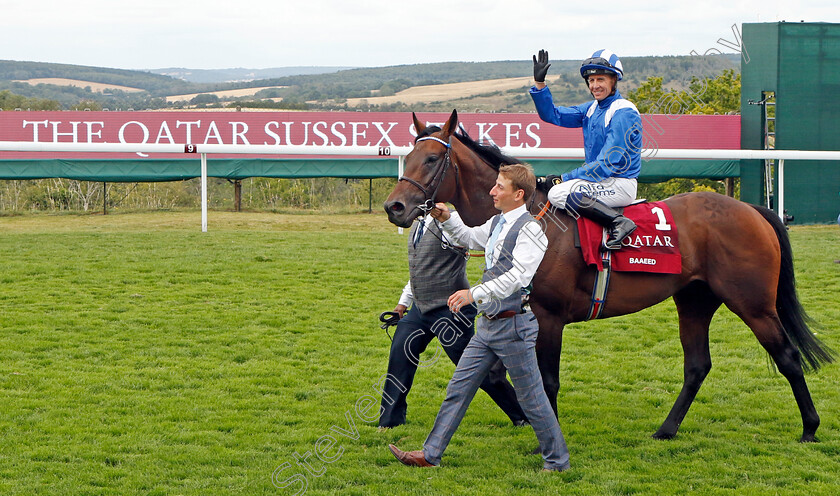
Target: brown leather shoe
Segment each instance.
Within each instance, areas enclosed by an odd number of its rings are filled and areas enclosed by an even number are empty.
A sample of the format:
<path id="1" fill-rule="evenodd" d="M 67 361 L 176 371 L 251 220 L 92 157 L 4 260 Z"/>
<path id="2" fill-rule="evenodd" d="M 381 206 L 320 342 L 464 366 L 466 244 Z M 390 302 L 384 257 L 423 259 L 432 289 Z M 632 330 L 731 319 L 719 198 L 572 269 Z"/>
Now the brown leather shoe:
<path id="1" fill-rule="evenodd" d="M 406 452 L 399 449 L 394 445 L 390 443 L 389 449 L 398 460 L 405 465 L 419 467 L 433 467 L 437 466 L 426 461 L 422 450 Z"/>

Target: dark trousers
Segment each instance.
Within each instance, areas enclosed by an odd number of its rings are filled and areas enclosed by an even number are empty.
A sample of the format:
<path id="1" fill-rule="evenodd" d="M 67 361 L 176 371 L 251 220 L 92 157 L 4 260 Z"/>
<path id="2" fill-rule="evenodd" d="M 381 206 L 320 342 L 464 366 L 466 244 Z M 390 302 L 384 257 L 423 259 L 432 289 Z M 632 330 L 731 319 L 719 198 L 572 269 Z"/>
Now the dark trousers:
<path id="1" fill-rule="evenodd" d="M 421 355 L 425 350 L 433 338 L 437 337 L 441 347 L 452 362 L 457 365 L 467 345 L 474 334 L 474 320 L 476 313 L 474 306 L 462 309 L 459 316 L 454 316 L 446 306 L 422 314 L 415 304 L 399 322 L 395 331 L 390 351 L 387 375 L 382 386 L 383 393 L 379 426 L 392 427 L 406 423 L 407 398 L 418 366 L 430 366 L 440 358 L 440 349 L 433 357 L 421 359 Z M 480 388 L 485 391 L 510 419 L 513 423 L 517 424 L 528 419 L 516 399 L 515 390 L 506 378 L 506 370 L 499 360 L 481 383 Z"/>

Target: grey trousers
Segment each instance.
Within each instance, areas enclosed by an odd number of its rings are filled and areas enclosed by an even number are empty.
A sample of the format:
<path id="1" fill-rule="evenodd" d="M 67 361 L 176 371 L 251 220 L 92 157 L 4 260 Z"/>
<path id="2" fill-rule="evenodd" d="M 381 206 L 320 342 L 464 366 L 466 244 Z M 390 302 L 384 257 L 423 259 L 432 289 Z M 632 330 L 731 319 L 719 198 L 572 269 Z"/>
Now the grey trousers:
<path id="1" fill-rule="evenodd" d="M 482 381 L 498 356 L 508 370 L 518 399 L 538 438 L 545 468 L 558 470 L 569 467 L 569 453 L 559 424 L 545 392 L 536 357 L 535 346 L 538 330 L 538 324 L 532 312 L 528 312 L 510 318 L 491 321 L 482 316 L 476 319 L 476 333 L 467 346 L 448 385 L 445 399 L 437 416 L 433 427 L 424 444 L 424 456 L 429 463 L 438 465 L 445 450 Z"/>

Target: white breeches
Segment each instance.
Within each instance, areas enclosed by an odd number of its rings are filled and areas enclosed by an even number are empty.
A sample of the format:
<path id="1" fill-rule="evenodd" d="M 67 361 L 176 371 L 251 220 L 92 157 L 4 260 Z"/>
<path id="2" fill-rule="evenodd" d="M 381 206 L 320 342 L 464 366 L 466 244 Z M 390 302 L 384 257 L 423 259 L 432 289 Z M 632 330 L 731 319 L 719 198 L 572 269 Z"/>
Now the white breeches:
<path id="1" fill-rule="evenodd" d="M 637 190 L 637 180 L 624 178 L 609 178 L 603 181 L 595 183 L 581 179 L 573 179 L 554 186 L 549 191 L 548 198 L 552 205 L 562 209 L 566 207 L 566 199 L 570 193 L 579 192 L 597 200 L 610 207 L 623 207 L 631 204 L 636 200 Z"/>

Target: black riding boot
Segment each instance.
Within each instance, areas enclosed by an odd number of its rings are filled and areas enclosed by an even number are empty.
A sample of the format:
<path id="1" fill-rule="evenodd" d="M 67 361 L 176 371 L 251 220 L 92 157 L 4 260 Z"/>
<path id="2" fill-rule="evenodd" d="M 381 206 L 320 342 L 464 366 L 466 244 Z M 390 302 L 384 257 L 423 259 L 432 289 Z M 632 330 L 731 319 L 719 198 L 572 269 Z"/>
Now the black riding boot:
<path id="1" fill-rule="evenodd" d="M 586 218 L 594 221 L 603 226 L 608 228 L 609 236 L 604 246 L 608 249 L 618 249 L 622 247 L 621 242 L 628 236 L 635 231 L 637 227 L 635 223 L 612 208 L 594 199 L 580 193 L 571 193 L 567 199 L 567 208 L 572 209 L 580 215 Z"/>

